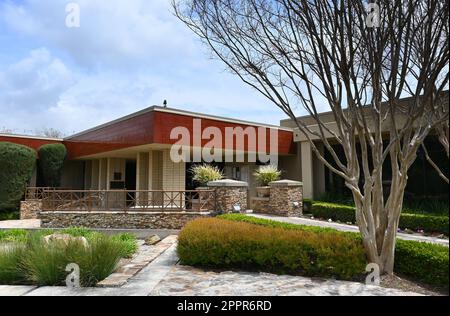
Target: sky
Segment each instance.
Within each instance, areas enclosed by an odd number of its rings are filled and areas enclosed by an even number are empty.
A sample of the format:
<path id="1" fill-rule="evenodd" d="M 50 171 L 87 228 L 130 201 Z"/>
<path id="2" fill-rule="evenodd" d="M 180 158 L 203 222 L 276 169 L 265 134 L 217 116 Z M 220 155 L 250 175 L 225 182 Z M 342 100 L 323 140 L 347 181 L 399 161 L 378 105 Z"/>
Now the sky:
<path id="1" fill-rule="evenodd" d="M 272 124 L 277 124 L 286 117 L 279 109 L 226 70 L 224 65 L 212 57 L 208 49 L 171 13 L 170 0 L 82 0 L 72 1 L 80 7 L 79 27 L 66 27 L 66 18 L 74 16 L 66 12 L 67 0 L 0 0 L 0 130 L 9 130 L 16 133 L 33 134 L 45 128 L 53 128 L 67 135 L 87 129 L 153 105 L 161 105 L 166 98 L 169 107 Z"/>

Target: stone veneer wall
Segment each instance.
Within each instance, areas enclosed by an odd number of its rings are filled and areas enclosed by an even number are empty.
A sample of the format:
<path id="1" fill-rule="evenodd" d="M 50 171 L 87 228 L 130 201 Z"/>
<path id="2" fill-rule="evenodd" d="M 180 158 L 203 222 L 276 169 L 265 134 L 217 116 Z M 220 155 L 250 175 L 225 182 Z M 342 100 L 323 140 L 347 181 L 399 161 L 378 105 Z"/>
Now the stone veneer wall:
<path id="1" fill-rule="evenodd" d="M 270 213 L 270 198 L 266 197 L 263 198 L 259 197 L 255 197 L 251 199 L 251 207 L 253 211 L 253 212 L 257 213 L 268 214 Z"/>
<path id="2" fill-rule="evenodd" d="M 34 219 L 38 219 L 39 212 L 42 210 L 42 201 L 40 200 L 29 200 L 27 201 L 22 201 L 20 205 L 20 219 L 23 220 Z"/>
<path id="3" fill-rule="evenodd" d="M 64 228 L 72 226 L 78 226 L 94 228 L 129 229 L 180 229 L 188 222 L 197 218 L 210 216 L 210 212 L 130 212 L 126 213 L 122 212 L 84 212 L 75 211 L 71 212 L 40 212 L 39 216 L 42 228 Z"/>
<path id="4" fill-rule="evenodd" d="M 276 181 L 269 184 L 270 188 L 270 198 L 252 198 L 252 205 L 254 213 L 260 213 L 288 217 L 295 216 L 299 216 L 303 214 L 303 186 L 301 182 L 289 180 L 279 180 L 281 181 Z"/>
<path id="5" fill-rule="evenodd" d="M 222 213 L 231 213 L 236 212 L 235 206 L 240 206 L 240 212 L 245 212 L 248 208 L 248 183 L 246 182 L 231 180 L 219 180 L 219 181 L 208 182 L 208 187 L 215 191 L 216 200 L 216 204 L 215 211 Z"/>

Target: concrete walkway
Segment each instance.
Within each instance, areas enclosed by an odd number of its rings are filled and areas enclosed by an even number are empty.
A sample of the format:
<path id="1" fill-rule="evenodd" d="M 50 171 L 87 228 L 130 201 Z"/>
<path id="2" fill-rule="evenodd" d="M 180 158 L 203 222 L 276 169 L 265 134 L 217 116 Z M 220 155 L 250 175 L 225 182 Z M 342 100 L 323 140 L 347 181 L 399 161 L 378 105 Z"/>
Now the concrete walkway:
<path id="1" fill-rule="evenodd" d="M 312 226 L 327 228 L 332 228 L 340 231 L 353 232 L 359 232 L 358 226 L 337 223 L 333 222 L 329 222 L 297 217 L 282 217 L 269 215 L 257 214 L 246 214 L 253 217 L 281 222 L 301 225 Z M 399 239 L 416 241 L 433 243 L 434 244 L 439 244 L 444 246 L 449 247 L 449 240 L 431 237 L 401 233 L 398 233 L 397 235 Z"/>
<path id="2" fill-rule="evenodd" d="M 41 224 L 41 220 L 32 219 L 30 220 L 14 220 L 0 221 L 0 229 L 33 229 L 40 228 Z"/>

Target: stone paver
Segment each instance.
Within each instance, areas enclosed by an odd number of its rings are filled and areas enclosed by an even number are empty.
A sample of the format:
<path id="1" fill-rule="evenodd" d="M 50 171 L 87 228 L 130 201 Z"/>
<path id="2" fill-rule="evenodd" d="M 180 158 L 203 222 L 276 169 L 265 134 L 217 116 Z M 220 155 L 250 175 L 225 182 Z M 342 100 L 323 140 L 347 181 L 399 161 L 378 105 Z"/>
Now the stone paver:
<path id="1" fill-rule="evenodd" d="M 185 266 L 176 266 L 164 280 L 152 291 L 151 295 L 176 296 L 415 296 L 420 294 L 375 286 L 367 286 L 361 283 L 331 280 L 314 279 L 310 278 L 284 275 L 276 275 L 264 273 L 232 272 L 211 272 Z"/>
<path id="2" fill-rule="evenodd" d="M 0 296 L 22 296 L 37 288 L 34 286 L 10 286 L 0 285 Z"/>
<path id="3" fill-rule="evenodd" d="M 33 229 L 40 228 L 41 224 L 41 221 L 37 219 L 32 219 L 30 220 L 16 220 L 0 221 L 0 229 Z"/>
<path id="4" fill-rule="evenodd" d="M 268 215 L 260 214 L 254 214 L 250 213 L 246 215 L 248 215 L 253 217 L 265 219 L 282 222 L 301 225 L 314 226 L 328 228 L 332 228 L 340 231 L 355 232 L 359 232 L 358 226 L 337 223 L 333 222 L 329 222 L 297 217 L 284 217 Z M 443 245 L 449 247 L 449 240 L 432 237 L 413 235 L 402 233 L 397 234 L 399 239 L 408 240 L 426 242 Z"/>
<path id="5" fill-rule="evenodd" d="M 173 236 L 169 236 L 162 241 L 155 245 L 151 246 L 141 245 L 138 254 L 127 264 L 98 284 L 99 287 L 119 287 L 125 285 L 128 281 L 131 278 L 141 271 L 147 265 L 154 260 L 176 242 L 177 236 L 171 235 Z"/>

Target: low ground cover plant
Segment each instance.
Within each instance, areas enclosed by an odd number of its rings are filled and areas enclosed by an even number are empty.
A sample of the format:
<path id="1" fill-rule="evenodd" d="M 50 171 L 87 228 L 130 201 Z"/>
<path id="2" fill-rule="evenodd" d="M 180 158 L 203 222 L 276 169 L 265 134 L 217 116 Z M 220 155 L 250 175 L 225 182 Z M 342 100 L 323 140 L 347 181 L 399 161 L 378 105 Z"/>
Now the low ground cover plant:
<path id="1" fill-rule="evenodd" d="M 75 263 L 80 266 L 82 286 L 94 286 L 113 272 L 122 258 L 131 257 L 137 250 L 138 246 L 134 236 L 127 234 L 116 235 L 111 237 L 83 228 L 70 228 L 56 233 L 67 234 L 76 237 L 84 237 L 88 241 L 87 245 L 76 238 L 67 242 L 56 240 L 47 242 L 42 238 L 57 231 L 51 230 L 43 230 L 31 233 L 23 230 L 0 231 L 0 284 L 31 284 L 52 286 L 64 284 L 67 273 L 64 268 L 70 263 Z"/>

